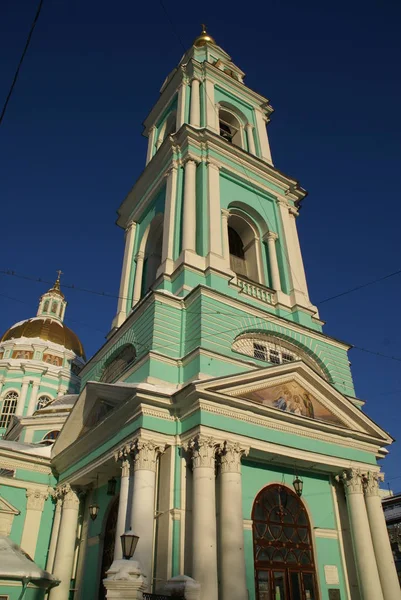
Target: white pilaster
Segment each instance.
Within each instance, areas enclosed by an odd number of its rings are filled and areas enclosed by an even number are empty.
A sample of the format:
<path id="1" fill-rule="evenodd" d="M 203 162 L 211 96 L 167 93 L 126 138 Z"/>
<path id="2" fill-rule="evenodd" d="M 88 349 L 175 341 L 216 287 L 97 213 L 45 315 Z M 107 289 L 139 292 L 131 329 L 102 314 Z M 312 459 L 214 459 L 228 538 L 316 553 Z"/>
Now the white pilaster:
<path id="1" fill-rule="evenodd" d="M 269 142 L 267 133 L 266 124 L 266 118 L 261 108 L 255 108 L 255 114 L 258 134 L 260 146 L 261 154 L 262 158 L 267 162 L 273 166 L 272 160 Z"/>
<path id="2" fill-rule="evenodd" d="M 121 537 L 127 529 L 127 515 L 129 492 L 130 468 L 129 456 L 126 448 L 117 451 L 116 458 L 121 464 L 121 478 L 119 499 L 117 523 L 116 526 L 115 545 L 114 550 L 114 560 L 118 560 L 123 558 L 122 554 Z"/>
<path id="3" fill-rule="evenodd" d="M 190 124 L 195 127 L 200 127 L 200 81 L 197 79 L 193 79 L 191 83 L 191 94 L 190 117 Z"/>
<path id="4" fill-rule="evenodd" d="M 249 154 L 250 153 L 254 155 L 256 154 L 255 144 L 253 130 L 253 126 L 251 123 L 247 123 L 245 127 L 247 136 Z"/>
<path id="5" fill-rule="evenodd" d="M 178 92 L 177 110 L 176 121 L 176 131 L 178 131 L 185 121 L 185 113 L 186 99 L 188 83 L 187 77 L 183 75 L 183 79 L 179 87 Z"/>
<path id="6" fill-rule="evenodd" d="M 27 507 L 23 531 L 21 541 L 21 548 L 34 560 L 37 542 L 42 515 L 44 507 L 44 503 L 48 496 L 48 492 L 41 489 L 29 489 L 26 491 L 27 503 Z"/>
<path id="7" fill-rule="evenodd" d="M 148 589 L 151 590 L 152 580 L 153 548 L 155 516 L 155 502 L 156 468 L 158 454 L 163 451 L 162 447 L 153 441 L 137 440 L 133 445 L 131 450 L 134 462 L 134 472 L 132 506 L 131 514 L 132 524 L 132 531 L 139 536 L 139 540 L 137 548 L 135 552 L 135 559 L 138 560 L 143 572 L 147 579 Z"/>
<path id="8" fill-rule="evenodd" d="M 401 590 L 395 566 L 394 558 L 391 547 L 380 496 L 379 495 L 379 486 L 378 481 L 381 474 L 373 473 L 368 473 L 365 482 L 364 488 L 366 505 L 369 523 L 380 580 L 383 592 L 384 600 L 401 600 Z"/>
<path id="9" fill-rule="evenodd" d="M 27 416 L 31 416 L 35 411 L 38 393 L 40 382 L 36 381 L 34 381 L 31 391 L 27 413 Z"/>
<path id="10" fill-rule="evenodd" d="M 192 451 L 193 483 L 192 515 L 193 519 L 193 558 L 192 577 L 201 584 L 201 595 L 200 600 L 218 600 L 217 548 L 215 489 L 215 461 L 216 443 L 214 439 L 201 436 L 197 436 L 189 442 L 188 447 Z"/>
<path id="11" fill-rule="evenodd" d="M 196 170 L 197 166 L 195 160 L 189 159 L 185 164 L 184 190 L 183 217 L 182 250 L 196 252 Z"/>
<path id="12" fill-rule="evenodd" d="M 299 289 L 304 295 L 307 300 L 309 301 L 308 289 L 303 261 L 295 219 L 298 214 L 298 211 L 290 207 L 289 210 L 289 223 L 291 235 L 291 240 L 293 248 L 293 260 L 296 271 L 294 272 L 295 278 L 294 287 Z"/>
<path id="13" fill-rule="evenodd" d="M 208 208 L 209 230 L 209 252 L 221 257 L 222 253 L 221 215 L 220 200 L 220 191 L 219 168 L 217 165 L 212 162 L 207 162 L 207 169 L 208 193 Z"/>
<path id="14" fill-rule="evenodd" d="M 276 248 L 276 242 L 279 236 L 274 232 L 268 231 L 263 241 L 267 241 L 268 247 L 270 269 L 271 273 L 272 281 L 272 286 L 274 290 L 279 291 L 281 290 L 281 286 L 279 269 L 278 264 Z"/>
<path id="15" fill-rule="evenodd" d="M 354 557 L 357 568 L 360 591 L 362 600 L 383 600 L 383 596 L 372 540 L 363 492 L 362 475 L 357 469 L 350 469 L 343 472 L 339 478 L 344 485 L 346 496 L 354 550 Z"/>
<path id="16" fill-rule="evenodd" d="M 227 209 L 221 209 L 221 222 L 222 236 L 223 256 L 229 269 L 231 268 L 230 265 L 229 242 L 228 229 L 228 219 L 230 214 Z"/>
<path id="17" fill-rule="evenodd" d="M 141 296 L 142 280 L 143 275 L 144 255 L 144 251 L 139 251 L 136 256 L 136 264 L 134 280 L 133 297 L 132 304 L 133 306 L 139 301 Z"/>
<path id="18" fill-rule="evenodd" d="M 148 142 L 147 155 L 146 160 L 146 164 L 148 164 L 152 158 L 153 157 L 153 153 L 155 146 L 156 126 L 152 126 L 149 133 Z"/>
<path id="19" fill-rule="evenodd" d="M 167 179 L 165 205 L 163 228 L 162 261 L 160 268 L 158 269 L 157 276 L 164 271 L 169 274 L 172 272 L 174 256 L 174 244 L 175 224 L 176 208 L 177 186 L 178 168 L 176 164 L 173 164 L 166 175 Z"/>
<path id="20" fill-rule="evenodd" d="M 50 591 L 50 596 L 51 600 L 68 600 L 70 592 L 70 584 L 75 554 L 79 506 L 79 499 L 77 494 L 69 485 L 65 485 L 61 488 L 63 495 L 63 503 L 59 533 L 59 537 L 54 562 L 53 573 L 61 582 L 59 586 L 54 588 Z"/>
<path id="21" fill-rule="evenodd" d="M 221 600 L 244 600 L 247 596 L 244 544 L 242 501 L 241 458 L 245 450 L 235 443 L 225 442 L 221 454 L 220 485 L 220 554 Z"/>
<path id="22" fill-rule="evenodd" d="M 18 400 L 16 409 L 15 414 L 18 416 L 22 416 L 24 411 L 25 403 L 27 395 L 29 385 L 29 381 L 23 381 L 21 388 L 21 391 L 20 396 Z"/>
<path id="23" fill-rule="evenodd" d="M 127 313 L 126 309 L 128 296 L 129 284 L 132 262 L 133 251 L 135 239 L 136 228 L 137 224 L 133 221 L 130 221 L 125 232 L 125 246 L 122 270 L 119 293 L 117 313 L 113 321 L 112 327 L 119 327 L 125 320 Z"/>
<path id="24" fill-rule="evenodd" d="M 56 502 L 56 506 L 54 516 L 50 543 L 47 560 L 46 566 L 47 572 L 52 572 L 53 568 L 58 539 L 60 526 L 62 506 L 62 499 L 56 490 L 54 494 L 54 501 Z"/>

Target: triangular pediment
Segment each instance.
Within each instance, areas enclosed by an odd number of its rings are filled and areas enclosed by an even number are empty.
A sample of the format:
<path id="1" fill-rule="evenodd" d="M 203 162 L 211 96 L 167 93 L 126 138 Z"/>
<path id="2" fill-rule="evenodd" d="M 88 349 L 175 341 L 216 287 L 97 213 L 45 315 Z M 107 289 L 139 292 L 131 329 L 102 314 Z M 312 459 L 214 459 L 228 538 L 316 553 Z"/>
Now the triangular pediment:
<path id="1" fill-rule="evenodd" d="M 288 417 L 293 422 L 310 427 L 320 427 L 324 425 L 349 430 L 382 439 L 385 444 L 393 441 L 390 435 L 384 431 L 346 397 L 302 361 L 264 368 L 233 376 L 214 379 L 199 383 L 197 387 L 206 393 L 238 399 L 238 406 L 257 412 L 263 409 L 271 417 L 281 419 Z"/>
<path id="2" fill-rule="evenodd" d="M 4 513 L 12 515 L 19 515 L 20 511 L 17 509 L 15 507 L 2 497 L 0 495 L 0 513 Z"/>

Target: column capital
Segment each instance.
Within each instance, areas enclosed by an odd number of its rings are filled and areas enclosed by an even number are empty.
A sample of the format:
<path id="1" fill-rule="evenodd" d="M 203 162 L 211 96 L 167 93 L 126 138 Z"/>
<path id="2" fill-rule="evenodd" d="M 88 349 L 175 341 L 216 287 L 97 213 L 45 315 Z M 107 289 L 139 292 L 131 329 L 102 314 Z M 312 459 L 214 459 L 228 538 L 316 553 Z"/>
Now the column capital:
<path id="1" fill-rule="evenodd" d="M 357 469 L 350 468 L 345 470 L 340 474 L 336 476 L 336 480 L 343 483 L 345 491 L 347 495 L 352 494 L 363 494 L 363 475 L 361 471 Z"/>
<path id="2" fill-rule="evenodd" d="M 130 473 L 130 445 L 126 444 L 114 453 L 114 457 L 117 462 L 121 463 L 121 477 L 129 477 Z"/>
<path id="3" fill-rule="evenodd" d="M 63 484 L 60 488 L 60 492 L 63 497 L 63 507 L 67 509 L 78 509 L 79 505 L 79 499 L 78 492 L 71 487 L 70 484 Z"/>
<path id="4" fill-rule="evenodd" d="M 193 469 L 200 467 L 204 467 L 215 468 L 215 458 L 218 442 L 215 438 L 202 435 L 198 435 L 191 439 L 190 439 L 187 445 L 187 449 L 191 452 L 192 463 Z"/>
<path id="5" fill-rule="evenodd" d="M 245 129 L 247 129 L 251 131 L 254 129 L 254 125 L 252 123 L 248 122 L 245 125 Z"/>
<path id="6" fill-rule="evenodd" d="M 249 452 L 249 448 L 242 447 L 239 443 L 227 441 L 225 441 L 222 446 L 219 450 L 220 463 L 220 467 L 221 473 L 241 473 L 241 462 L 242 456 L 246 456 Z"/>
<path id="7" fill-rule="evenodd" d="M 144 251 L 140 250 L 142 251 L 138 251 L 135 257 L 135 261 L 142 260 L 144 260 L 144 255 L 145 255 Z"/>
<path id="8" fill-rule="evenodd" d="M 127 225 L 125 229 L 126 233 L 134 227 L 136 227 L 137 223 L 137 222 L 131 219 L 127 224 Z"/>
<path id="9" fill-rule="evenodd" d="M 195 167 L 200 163 L 200 160 L 193 156 L 187 156 L 182 160 L 182 164 L 185 168 L 189 163 L 192 167 L 193 164 Z"/>
<path id="10" fill-rule="evenodd" d="M 364 475 L 363 484 L 365 496 L 369 497 L 374 496 L 379 496 L 379 482 L 384 480 L 384 476 L 383 473 L 377 472 L 369 472 Z"/>
<path id="11" fill-rule="evenodd" d="M 134 462 L 134 471 L 143 470 L 156 471 L 156 464 L 158 455 L 164 452 L 165 446 L 151 440 L 145 440 L 139 439 L 132 443 L 130 451 Z"/>
<path id="12" fill-rule="evenodd" d="M 273 240 L 273 242 L 277 241 L 278 239 L 278 234 L 270 230 L 263 236 L 263 241 L 266 241 Z"/>
<path id="13" fill-rule="evenodd" d="M 288 209 L 290 215 L 295 219 L 299 214 L 299 212 L 295 207 L 289 206 Z"/>
<path id="14" fill-rule="evenodd" d="M 42 512 L 44 508 L 44 503 L 49 495 L 48 490 L 44 491 L 40 489 L 29 489 L 26 491 L 27 503 L 27 510 L 37 510 Z"/>
<path id="15" fill-rule="evenodd" d="M 227 219 L 230 215 L 230 211 L 228 209 L 222 208 L 221 211 L 222 216 Z"/>
<path id="16" fill-rule="evenodd" d="M 173 173 L 178 171 L 179 163 L 179 161 L 175 160 L 173 160 L 170 166 L 166 171 L 164 175 L 164 176 L 167 180 Z"/>
<path id="17" fill-rule="evenodd" d="M 208 168 L 212 168 L 216 170 L 220 171 L 220 167 L 217 163 L 217 162 L 210 158 L 207 158 L 206 161 L 206 165 Z"/>

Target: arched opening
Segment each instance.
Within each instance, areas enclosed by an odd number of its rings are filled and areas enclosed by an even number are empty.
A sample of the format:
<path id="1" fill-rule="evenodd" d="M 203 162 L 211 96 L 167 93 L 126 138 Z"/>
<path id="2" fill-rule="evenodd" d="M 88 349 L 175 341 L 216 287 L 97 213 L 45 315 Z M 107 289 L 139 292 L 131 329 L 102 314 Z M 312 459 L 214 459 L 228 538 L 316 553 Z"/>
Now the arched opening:
<path id="1" fill-rule="evenodd" d="M 236 214 L 231 214 L 228 220 L 228 239 L 230 259 L 230 267 L 237 275 L 248 278 L 253 281 L 262 283 L 261 278 L 261 272 L 259 239 L 254 228 L 243 217 Z"/>
<path id="2" fill-rule="evenodd" d="M 242 128 L 241 124 L 239 120 L 231 111 L 221 108 L 219 111 L 219 128 L 220 136 L 230 143 L 238 146 L 242 148 L 244 147 L 243 140 Z"/>
<path id="3" fill-rule="evenodd" d="M 123 373 L 135 362 L 137 354 L 136 349 L 132 344 L 125 344 L 114 353 L 106 362 L 100 378 L 100 382 L 111 383 L 118 380 Z"/>
<path id="4" fill-rule="evenodd" d="M 45 445 L 51 445 L 54 443 L 58 436 L 60 432 L 59 430 L 54 430 L 49 432 L 45 435 L 40 443 L 40 444 Z"/>
<path id="5" fill-rule="evenodd" d="M 52 400 L 52 398 L 46 395 L 41 395 L 38 400 L 36 410 L 39 410 L 47 406 Z"/>
<path id="6" fill-rule="evenodd" d="M 118 514 L 119 496 L 117 496 L 113 501 L 109 511 L 104 531 L 102 560 L 100 580 L 99 590 L 99 594 L 98 596 L 99 600 L 104 600 L 106 597 L 106 590 L 102 581 L 106 578 L 106 574 L 113 562 L 114 554 L 116 530 Z"/>
<path id="7" fill-rule="evenodd" d="M 167 137 L 176 131 L 176 121 L 177 115 L 176 111 L 172 111 L 168 116 L 162 125 L 161 125 L 157 140 L 156 149 L 158 149 L 166 138 Z"/>
<path id="8" fill-rule="evenodd" d="M 141 296 L 145 295 L 156 279 L 157 271 L 161 263 L 162 253 L 163 229 L 163 223 L 162 219 L 157 218 L 153 220 L 150 228 L 145 247 L 144 257 L 144 261 Z"/>
<path id="9" fill-rule="evenodd" d="M 279 484 L 273 484 L 264 488 L 257 496 L 254 502 L 252 513 L 256 600 L 317 600 L 316 572 L 313 552 L 311 528 L 307 512 L 302 501 L 291 489 Z"/>

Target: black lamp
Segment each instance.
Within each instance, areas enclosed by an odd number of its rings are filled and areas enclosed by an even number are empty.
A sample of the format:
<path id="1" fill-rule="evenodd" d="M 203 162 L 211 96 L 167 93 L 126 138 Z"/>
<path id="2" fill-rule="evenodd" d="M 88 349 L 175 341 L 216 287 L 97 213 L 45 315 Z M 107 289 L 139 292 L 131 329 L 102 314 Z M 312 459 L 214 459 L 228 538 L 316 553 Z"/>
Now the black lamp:
<path id="1" fill-rule="evenodd" d="M 131 559 L 134 554 L 139 538 L 139 536 L 134 535 L 130 529 L 121 535 L 121 539 L 123 558 L 127 560 Z"/>
<path id="2" fill-rule="evenodd" d="M 293 486 L 295 491 L 299 498 L 300 497 L 302 496 L 303 488 L 303 481 L 297 476 L 296 476 L 293 482 Z"/>
<path id="3" fill-rule="evenodd" d="M 117 481 L 116 481 L 115 477 L 112 477 L 109 481 L 108 479 L 107 495 L 110 496 L 114 496 L 116 491 L 116 485 Z"/>
<path id="4" fill-rule="evenodd" d="M 99 511 L 99 505 L 95 503 L 89 506 L 89 512 L 90 516 L 93 521 L 97 518 Z"/>

